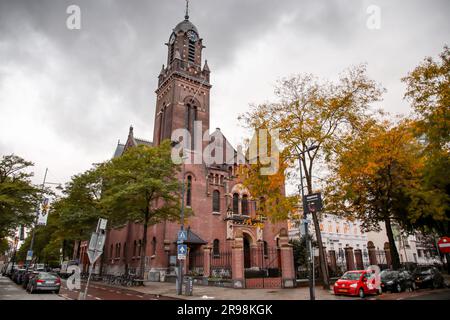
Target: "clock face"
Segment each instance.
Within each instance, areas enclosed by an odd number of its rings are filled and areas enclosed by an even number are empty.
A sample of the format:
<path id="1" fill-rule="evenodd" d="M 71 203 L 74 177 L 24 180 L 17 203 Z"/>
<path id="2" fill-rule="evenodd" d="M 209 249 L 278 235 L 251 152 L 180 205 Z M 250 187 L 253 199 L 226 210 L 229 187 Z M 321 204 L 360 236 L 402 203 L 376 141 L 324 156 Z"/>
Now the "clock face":
<path id="1" fill-rule="evenodd" d="M 169 40 L 169 44 L 173 44 L 175 41 L 175 37 L 176 39 L 175 34 L 172 34 Z"/>
<path id="2" fill-rule="evenodd" d="M 196 32 L 192 30 L 191 30 L 189 31 L 188 31 L 187 35 L 190 41 L 195 42 L 198 40 L 198 36 Z"/>

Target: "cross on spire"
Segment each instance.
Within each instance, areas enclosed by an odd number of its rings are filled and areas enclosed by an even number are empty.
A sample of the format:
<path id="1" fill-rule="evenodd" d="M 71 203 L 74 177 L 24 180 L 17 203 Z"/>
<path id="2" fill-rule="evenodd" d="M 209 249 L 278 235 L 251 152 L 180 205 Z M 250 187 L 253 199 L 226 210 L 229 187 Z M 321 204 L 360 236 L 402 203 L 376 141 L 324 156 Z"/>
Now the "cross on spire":
<path id="1" fill-rule="evenodd" d="M 185 20 L 189 20 L 189 0 L 186 0 L 186 7 Z"/>

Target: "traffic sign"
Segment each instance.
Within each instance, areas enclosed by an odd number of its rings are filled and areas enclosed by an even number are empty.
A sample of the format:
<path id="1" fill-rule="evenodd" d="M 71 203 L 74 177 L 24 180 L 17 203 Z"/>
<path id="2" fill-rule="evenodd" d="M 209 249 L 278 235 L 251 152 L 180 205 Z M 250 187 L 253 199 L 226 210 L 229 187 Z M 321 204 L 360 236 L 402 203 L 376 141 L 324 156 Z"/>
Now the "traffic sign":
<path id="1" fill-rule="evenodd" d="M 187 251 L 187 245 L 183 244 L 179 244 L 177 249 L 178 257 L 179 260 L 184 260 L 186 259 Z"/>
<path id="2" fill-rule="evenodd" d="M 307 194 L 304 198 L 305 204 L 306 204 L 305 209 L 305 213 L 311 213 L 318 212 L 322 210 L 322 202 L 321 193 L 316 193 L 308 195 Z"/>
<path id="3" fill-rule="evenodd" d="M 178 233 L 178 241 L 182 243 L 183 241 L 187 240 L 187 232 L 184 230 L 180 230 Z"/>
<path id="4" fill-rule="evenodd" d="M 450 238 L 448 237 L 443 237 L 439 239 L 438 244 L 439 250 L 443 253 L 450 253 Z"/>
<path id="5" fill-rule="evenodd" d="M 32 260 L 33 255 L 33 251 L 32 250 L 28 250 L 30 251 L 27 251 L 26 261 Z"/>

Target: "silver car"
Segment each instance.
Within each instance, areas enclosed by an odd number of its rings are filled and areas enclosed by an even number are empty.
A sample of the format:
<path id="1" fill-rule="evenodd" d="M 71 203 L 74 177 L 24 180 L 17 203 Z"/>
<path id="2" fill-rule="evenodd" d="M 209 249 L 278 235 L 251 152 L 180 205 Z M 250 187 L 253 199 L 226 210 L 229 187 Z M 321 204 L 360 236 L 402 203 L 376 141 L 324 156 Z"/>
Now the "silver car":
<path id="1" fill-rule="evenodd" d="M 27 287 L 27 291 L 31 294 L 37 291 L 52 291 L 58 294 L 60 290 L 61 285 L 61 281 L 60 277 L 54 274 L 49 273 L 45 272 L 40 272 L 30 280 Z"/>

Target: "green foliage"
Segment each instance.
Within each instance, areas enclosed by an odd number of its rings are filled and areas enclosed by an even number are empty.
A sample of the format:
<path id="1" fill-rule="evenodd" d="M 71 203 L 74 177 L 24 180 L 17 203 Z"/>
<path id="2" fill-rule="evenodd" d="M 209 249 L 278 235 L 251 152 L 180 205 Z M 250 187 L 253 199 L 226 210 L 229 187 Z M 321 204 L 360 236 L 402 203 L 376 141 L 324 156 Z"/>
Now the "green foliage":
<path id="1" fill-rule="evenodd" d="M 29 168 L 33 166 L 33 163 L 25 160 L 15 155 L 5 155 L 0 160 L 0 238 L 10 235 L 12 231 L 19 227 L 20 224 L 29 225 L 34 221 L 37 205 L 42 198 L 42 191 L 30 182 L 31 173 L 26 172 Z"/>

